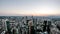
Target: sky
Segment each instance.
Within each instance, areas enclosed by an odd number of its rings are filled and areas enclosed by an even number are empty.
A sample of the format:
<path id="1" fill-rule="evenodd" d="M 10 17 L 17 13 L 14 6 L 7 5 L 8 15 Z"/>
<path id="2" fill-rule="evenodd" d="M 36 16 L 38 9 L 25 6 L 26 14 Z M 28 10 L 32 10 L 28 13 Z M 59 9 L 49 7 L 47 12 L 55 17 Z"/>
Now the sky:
<path id="1" fill-rule="evenodd" d="M 60 15 L 60 0 L 0 0 L 0 16 L 5 16 L 6 15 L 10 16 L 14 15 L 18 16 L 16 15 L 27 15 L 40 16 L 53 15 Z"/>

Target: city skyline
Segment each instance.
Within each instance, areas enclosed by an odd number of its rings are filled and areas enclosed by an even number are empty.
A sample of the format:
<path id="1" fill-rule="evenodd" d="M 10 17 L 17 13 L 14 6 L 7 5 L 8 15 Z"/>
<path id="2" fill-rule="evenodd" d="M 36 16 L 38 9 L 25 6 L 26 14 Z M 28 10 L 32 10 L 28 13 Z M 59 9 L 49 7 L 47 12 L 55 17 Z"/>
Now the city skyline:
<path id="1" fill-rule="evenodd" d="M 0 16 L 8 16 L 6 15 L 10 16 L 13 15 L 13 16 L 17 15 L 15 16 L 19 15 L 17 16 L 22 15 L 30 15 L 37 16 L 41 16 L 54 15 L 60 15 L 60 0 L 0 0 Z"/>

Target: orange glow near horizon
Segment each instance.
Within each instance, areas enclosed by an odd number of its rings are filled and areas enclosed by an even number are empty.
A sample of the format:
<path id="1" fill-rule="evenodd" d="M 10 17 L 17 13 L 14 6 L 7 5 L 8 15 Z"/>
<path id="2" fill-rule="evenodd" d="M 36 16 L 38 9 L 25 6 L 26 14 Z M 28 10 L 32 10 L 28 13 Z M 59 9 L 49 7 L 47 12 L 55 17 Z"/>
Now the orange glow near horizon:
<path id="1" fill-rule="evenodd" d="M 13 14 L 22 15 L 32 16 L 30 15 L 35 16 L 44 16 L 53 15 L 57 15 L 59 13 L 55 12 L 48 12 L 44 11 L 46 12 L 42 11 L 42 12 L 37 11 L 31 12 L 33 11 L 29 12 L 25 11 L 27 12 L 16 12 Z"/>
<path id="2" fill-rule="evenodd" d="M 20 15 L 29 16 L 45 16 L 54 15 L 58 15 L 56 14 L 41 14 L 37 13 L 39 14 L 35 13 L 31 13 L 33 14 L 22 14 Z"/>
<path id="3" fill-rule="evenodd" d="M 34 14 L 31 16 L 47 16 L 47 14 Z"/>

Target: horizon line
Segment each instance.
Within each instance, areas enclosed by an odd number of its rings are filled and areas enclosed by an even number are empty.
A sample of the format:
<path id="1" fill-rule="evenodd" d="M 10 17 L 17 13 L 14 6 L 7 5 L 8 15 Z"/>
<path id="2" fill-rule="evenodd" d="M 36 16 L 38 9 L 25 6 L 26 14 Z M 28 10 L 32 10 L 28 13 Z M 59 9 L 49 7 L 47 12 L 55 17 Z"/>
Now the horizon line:
<path id="1" fill-rule="evenodd" d="M 19 15 L 15 14 L 17 15 L 0 15 L 1 16 L 60 16 L 60 14 L 58 15 L 59 14 L 53 15 L 22 15 L 24 14 L 21 15 L 17 14 Z"/>

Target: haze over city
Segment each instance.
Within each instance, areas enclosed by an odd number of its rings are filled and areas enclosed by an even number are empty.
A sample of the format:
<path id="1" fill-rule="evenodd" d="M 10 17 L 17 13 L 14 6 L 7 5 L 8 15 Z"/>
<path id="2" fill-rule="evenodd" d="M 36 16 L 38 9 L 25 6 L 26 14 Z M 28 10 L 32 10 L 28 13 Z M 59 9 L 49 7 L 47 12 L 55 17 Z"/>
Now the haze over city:
<path id="1" fill-rule="evenodd" d="M 53 15 L 60 15 L 60 0 L 0 0 L 0 16 L 12 16 L 23 15 L 27 15 L 40 16 Z"/>
<path id="2" fill-rule="evenodd" d="M 0 34 L 60 34 L 60 0 L 0 0 Z"/>

